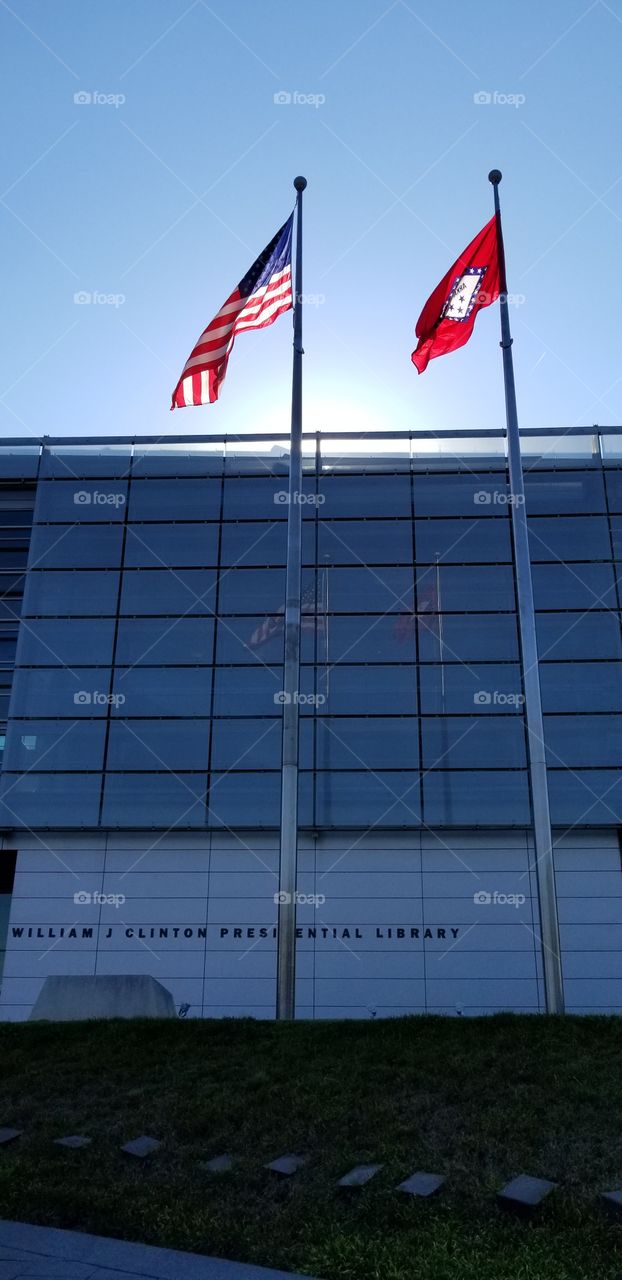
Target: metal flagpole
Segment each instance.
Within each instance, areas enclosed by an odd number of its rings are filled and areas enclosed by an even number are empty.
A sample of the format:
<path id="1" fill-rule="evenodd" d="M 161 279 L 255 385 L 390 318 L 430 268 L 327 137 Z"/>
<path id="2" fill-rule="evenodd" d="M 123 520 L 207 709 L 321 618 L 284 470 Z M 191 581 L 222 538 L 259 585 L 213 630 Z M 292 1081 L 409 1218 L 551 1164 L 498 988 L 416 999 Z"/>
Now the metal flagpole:
<path id="1" fill-rule="evenodd" d="M 500 273 L 500 312 L 506 411 L 510 497 L 518 603 L 518 611 L 529 757 L 529 770 L 540 919 L 546 1009 L 548 1013 L 563 1013 L 564 1000 L 546 764 L 532 578 L 513 364 L 507 293 L 507 282 L 498 188 L 502 175 L 499 170 L 491 170 L 488 177 L 494 189 L 494 205 L 497 224 Z"/>
<path id="2" fill-rule="evenodd" d="M 287 556 L 284 634 L 284 661 L 279 885 L 278 902 L 276 1018 L 290 1021 L 295 1015 L 296 915 L 298 812 L 298 746 L 299 728 L 298 695 L 300 659 L 301 579 L 302 407 L 302 194 L 307 185 L 305 177 L 297 177 L 294 181 L 297 197 L 296 251 L 294 293 L 294 326 L 291 425 L 287 537 Z"/>

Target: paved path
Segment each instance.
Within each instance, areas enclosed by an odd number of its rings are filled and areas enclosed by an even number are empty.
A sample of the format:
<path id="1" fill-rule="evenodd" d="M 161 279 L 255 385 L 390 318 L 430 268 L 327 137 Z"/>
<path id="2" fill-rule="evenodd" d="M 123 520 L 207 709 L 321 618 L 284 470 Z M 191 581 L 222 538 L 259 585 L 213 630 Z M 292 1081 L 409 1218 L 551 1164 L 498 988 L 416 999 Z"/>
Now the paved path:
<path id="1" fill-rule="evenodd" d="M 260 1267 L 122 1241 L 76 1232 L 0 1220 L 0 1280 L 24 1280 L 37 1277 L 41 1280 L 304 1280 L 292 1274 Z"/>

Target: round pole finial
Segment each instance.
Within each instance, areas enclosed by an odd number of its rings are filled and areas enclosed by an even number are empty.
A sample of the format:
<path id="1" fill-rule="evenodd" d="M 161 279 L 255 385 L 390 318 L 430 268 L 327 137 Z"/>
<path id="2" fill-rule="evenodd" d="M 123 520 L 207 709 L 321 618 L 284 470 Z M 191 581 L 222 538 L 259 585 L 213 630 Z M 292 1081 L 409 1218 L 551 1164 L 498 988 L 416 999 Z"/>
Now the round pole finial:
<path id="1" fill-rule="evenodd" d="M 502 179 L 502 175 L 501 171 L 497 169 L 492 169 L 488 176 L 490 183 L 496 186 L 500 183 Z"/>
<path id="2" fill-rule="evenodd" d="M 307 185 L 307 179 L 303 176 L 297 176 L 294 180 L 293 184 L 297 192 L 301 192 L 304 191 Z"/>

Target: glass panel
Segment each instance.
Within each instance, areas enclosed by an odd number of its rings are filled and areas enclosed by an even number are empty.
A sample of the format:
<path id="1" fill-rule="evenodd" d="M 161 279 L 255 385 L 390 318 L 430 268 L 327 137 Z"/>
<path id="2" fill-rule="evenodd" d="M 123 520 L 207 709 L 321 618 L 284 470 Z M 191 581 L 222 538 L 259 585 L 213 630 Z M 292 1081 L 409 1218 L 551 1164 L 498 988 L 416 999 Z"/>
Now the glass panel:
<path id="1" fill-rule="evenodd" d="M 12 715 L 17 718 L 57 716 L 72 720 L 80 718 L 100 717 L 107 715 L 110 680 L 110 672 L 104 668 L 69 669 L 56 667 L 49 669 L 25 668 L 16 670 L 14 674 Z"/>
<path id="2" fill-rule="evenodd" d="M 115 567 L 120 566 L 123 528 L 119 525 L 95 525 L 91 527 L 55 524 L 50 526 L 34 525 L 32 536 L 30 562 L 31 568 L 73 568 L 92 567 L 96 568 Z"/>
<path id="3" fill-rule="evenodd" d="M 418 563 L 428 563 L 445 562 L 458 564 L 468 562 L 506 562 L 512 559 L 509 518 L 496 518 L 493 524 L 490 520 L 415 520 L 415 535 L 416 559 Z"/>
<path id="4" fill-rule="evenodd" d="M 110 481 L 74 480 L 41 480 L 37 488 L 36 518 L 38 522 L 72 523 L 124 521 L 125 509 L 127 498 L 127 480 Z"/>
<path id="5" fill-rule="evenodd" d="M 415 661 L 415 626 L 412 613 L 406 614 L 384 614 L 361 616 L 329 616 L 326 620 L 326 627 L 320 626 L 318 630 L 317 661 L 325 666 L 327 649 L 330 663 L 347 660 L 351 662 L 393 662 Z M 320 618 L 318 622 L 322 624 L 324 620 Z"/>
<path id="6" fill-rule="evenodd" d="M 447 567 L 420 569 L 417 573 L 417 593 L 419 611 L 441 610 L 475 612 L 513 610 L 515 605 L 513 572 L 510 567 L 484 566 Z"/>
<path id="7" fill-rule="evenodd" d="M 216 571 L 212 569 L 199 569 L 159 570 L 155 569 L 133 570 L 124 570 L 120 613 L 125 615 L 138 614 L 162 615 L 167 614 L 208 614 L 214 611 L 216 596 Z"/>
<path id="8" fill-rule="evenodd" d="M 241 523 L 223 523 L 220 560 L 222 565 L 233 566 L 240 564 L 249 565 L 282 565 L 286 564 L 287 526 L 283 521 L 273 522 L 264 521 L 258 522 L 249 521 Z M 314 540 L 311 538 L 311 553 L 314 561 Z M 307 526 L 306 531 L 313 532 L 312 526 Z"/>
<path id="9" fill-rule="evenodd" d="M 39 445 L 5 445 L 0 447 L 0 478 L 34 478 L 37 474 L 39 463 L 40 449 Z"/>
<path id="10" fill-rule="evenodd" d="M 619 616 L 613 613 L 576 613 L 567 612 L 557 614 L 539 613 L 535 616 L 540 660 L 584 658 L 622 658 L 622 642 Z"/>
<path id="11" fill-rule="evenodd" d="M 622 512 L 622 470 L 616 469 L 605 470 L 605 477 L 608 505 L 611 512 Z"/>
<path id="12" fill-rule="evenodd" d="M 617 560 L 622 560 L 622 517 L 614 515 L 610 517 L 610 521 L 613 545 L 613 557 Z M 622 435 L 620 439 L 622 446 Z"/>
<path id="13" fill-rule="evenodd" d="M 182 524 L 128 524 L 125 549 L 125 565 L 129 567 L 136 566 L 156 567 L 199 566 L 217 565 L 219 527 L 217 523 L 186 523 Z"/>
<path id="14" fill-rule="evenodd" d="M 19 547 L 15 545 L 5 548 L 3 539 L 0 547 L 0 570 L 9 569 L 25 569 L 27 564 L 28 556 L 28 547 Z"/>
<path id="15" fill-rule="evenodd" d="M 249 519 L 254 520 L 286 520 L 288 509 L 288 485 L 286 476 L 273 477 L 266 474 L 250 478 L 226 478 L 224 485 L 223 520 Z M 315 486 L 313 480 L 304 479 L 302 492 L 305 496 L 313 494 Z M 314 516 L 316 507 L 309 503 L 302 503 L 302 516 Z"/>
<path id="16" fill-rule="evenodd" d="M 101 774 L 82 774 L 36 773 L 32 772 L 24 775 L 3 774 L 1 783 L 0 820 L 3 825 L 47 828 L 57 826 L 71 827 L 82 826 L 96 826 L 98 819 L 101 779 Z"/>
<path id="17" fill-rule="evenodd" d="M 526 767 L 525 734 L 522 718 L 515 716 L 485 716 L 459 717 L 440 716 L 436 718 L 422 718 L 423 763 L 425 768 L 477 768 Z M 492 776 L 491 785 L 496 783 Z"/>
<path id="18" fill-rule="evenodd" d="M 416 715 L 416 670 L 410 663 L 400 666 L 353 666 L 342 664 L 330 670 L 328 682 L 320 671 L 317 678 L 317 694 L 326 700 L 319 704 L 324 714 L 338 715 L 359 714 L 397 714 Z M 313 692 L 312 683 L 313 669 L 303 668 L 301 683 L 303 693 Z M 302 704 L 301 709 L 303 714 L 314 709 L 310 704 Z"/>
<path id="19" fill-rule="evenodd" d="M 604 488 L 602 474 L 598 471 L 591 472 L 573 471 L 537 472 L 526 470 L 524 482 L 527 512 L 530 516 L 541 514 L 560 514 L 577 512 L 598 513 L 605 513 Z"/>
<path id="20" fill-rule="evenodd" d="M 285 595 L 285 569 L 253 569 L 233 568 L 220 574 L 219 613 L 260 613 L 273 608 L 275 615 L 283 611 Z M 307 576 L 303 589 L 307 587 L 309 580 Z"/>
<path id="21" fill-rule="evenodd" d="M 173 484 L 163 480 L 135 479 L 131 485 L 129 515 L 131 521 L 151 520 L 161 522 L 172 520 L 200 521 L 218 519 L 220 515 L 221 495 L 221 481 L 214 479 L 183 479 Z"/>
<path id="22" fill-rule="evenodd" d="M 410 564 L 413 558 L 412 525 L 410 520 L 386 520 L 352 521 L 344 520 L 325 522 L 321 513 L 318 534 L 319 539 L 318 554 L 318 563 L 349 564 L 383 564 L 387 565 Z"/>
<path id="23" fill-rule="evenodd" d="M 541 465 L 551 467 L 559 459 L 562 465 L 574 465 L 583 466 L 600 463 L 600 458 L 597 432 L 581 435 L 577 435 L 561 432 L 557 436 L 533 436 L 525 434 L 521 436 L 521 450 L 526 471 L 536 466 Z"/>
<path id="24" fill-rule="evenodd" d="M 534 565 L 533 572 L 534 597 L 536 609 L 592 609 L 615 608 L 617 604 L 612 566 L 608 564 L 574 564 L 570 566 L 556 563 Z"/>
<path id="25" fill-rule="evenodd" d="M 102 770 L 105 733 L 105 722 L 87 721 L 77 722 L 28 720 L 20 722 L 15 720 L 8 723 L 4 761 L 4 767 L 13 770 L 35 770 L 56 771 L 61 770 L 98 771 Z"/>
<path id="26" fill-rule="evenodd" d="M 213 620 L 205 617 L 189 617 L 185 618 L 159 618 L 119 619 L 116 658 L 119 665 L 143 664 L 148 665 L 203 665 L 212 663 L 214 626 Z"/>
<path id="27" fill-rule="evenodd" d="M 118 668 L 115 673 L 114 693 L 117 700 L 112 706 L 112 713 L 118 717 L 167 716 L 179 717 L 190 716 L 210 716 L 212 677 L 212 668 L 179 668 L 171 667 L 161 668 L 136 666 L 132 668 Z"/>
<path id="28" fill-rule="evenodd" d="M 254 663 L 273 665 L 283 662 L 284 639 L 283 630 L 283 614 L 269 618 L 262 616 L 220 619 L 217 625 L 217 663 L 249 664 Z M 301 641 L 301 650 L 305 661 L 312 660 L 314 655 L 313 640 L 313 629 L 308 626 L 302 630 Z"/>
<path id="29" fill-rule="evenodd" d="M 399 612 L 412 607 L 413 580 L 411 567 L 395 568 L 386 566 L 379 569 L 362 567 L 344 568 L 330 568 L 326 573 L 329 607 L 331 611 L 350 613 L 356 612 L 373 613 Z"/>
<path id="30" fill-rule="evenodd" d="M 502 665 L 480 663 L 468 665 L 447 664 L 442 666 L 424 666 L 420 668 L 421 709 L 423 714 L 446 713 L 473 715 L 515 714 L 521 711 L 523 700 L 520 667 L 510 663 Z"/>
<path id="31" fill-rule="evenodd" d="M 388 518 L 398 516 L 411 516 L 411 500 L 410 479 L 408 475 L 387 475 L 321 476 L 319 484 L 320 505 L 319 514 L 324 521 L 332 517 L 358 517 L 383 516 Z"/>
<path id="32" fill-rule="evenodd" d="M 565 765 L 569 767 L 588 766 L 613 766 L 622 769 L 622 715 L 578 715 L 545 716 L 545 738 L 549 752 L 548 763 L 553 766 Z"/>
<path id="33" fill-rule="evenodd" d="M 241 715 L 260 715 L 274 716 L 281 713 L 283 676 L 281 667 L 267 667 L 255 668 L 233 667 L 235 668 L 216 668 L 215 673 L 214 716 Z"/>
<path id="34" fill-rule="evenodd" d="M 251 719 L 234 718 L 230 720 L 213 720 L 211 766 L 217 770 L 240 769 L 279 769 L 281 762 L 281 720 L 263 718 Z M 307 760 L 307 765 L 311 764 L 313 760 Z"/>
<path id="35" fill-rule="evenodd" d="M 23 612 L 25 616 L 47 615 L 59 616 L 116 615 L 119 580 L 119 572 L 97 571 L 77 571 L 29 570 L 24 596 Z"/>
<path id="36" fill-rule="evenodd" d="M 496 516 L 508 514 L 508 491 L 506 482 L 501 475 L 475 474 L 470 470 L 468 474 L 452 473 L 420 475 L 414 475 L 414 508 L 416 516 Z"/>
<path id="37" fill-rule="evenodd" d="M 474 660 L 517 660 L 519 656 L 517 624 L 515 615 L 455 615 L 423 614 L 418 619 L 420 661 L 425 662 L 470 662 Z"/>
<path id="38" fill-rule="evenodd" d="M 563 711 L 622 711 L 622 662 L 583 663 L 579 665 L 568 663 L 557 664 L 548 662 L 542 665 L 540 672 L 543 709 L 550 712 Z"/>
<path id="39" fill-rule="evenodd" d="M 415 718 L 351 717 L 318 717 L 316 723 L 316 765 L 318 769 L 417 769 L 419 764 L 418 722 Z"/>
<path id="40" fill-rule="evenodd" d="M 316 773 L 315 787 L 316 799 L 316 823 L 339 826 L 378 825 L 389 827 L 418 825 L 421 820 L 419 774 L 410 772 L 377 772 L 373 773 L 338 771 Z"/>
<path id="41" fill-rule="evenodd" d="M 132 474 L 140 476 L 204 476 L 222 474 L 224 446 L 223 442 L 211 442 L 188 441 L 136 445 L 132 465 Z"/>
<path id="42" fill-rule="evenodd" d="M 565 560 L 611 560 L 611 548 L 607 518 L 603 516 L 534 518 L 529 521 L 530 552 L 532 561 Z"/>
<path id="43" fill-rule="evenodd" d="M 208 719 L 165 720 L 134 720 L 118 721 L 111 724 L 106 766 L 108 770 L 193 770 L 206 771 L 208 764 L 210 723 Z"/>
<path id="44" fill-rule="evenodd" d="M 86 655 L 94 665 L 105 665 L 111 662 L 115 626 L 113 619 L 64 619 L 54 620 L 40 619 L 30 622 L 22 622 L 19 632 L 18 665 L 31 665 L 48 666 L 55 665 L 68 666 L 83 662 Z"/>
<path id="45" fill-rule="evenodd" d="M 41 475 L 45 477 L 56 477 L 73 480 L 88 477 L 126 477 L 129 471 L 131 455 L 131 444 L 117 444 L 107 445 L 99 443 L 88 445 L 48 445 L 43 448 L 41 462 Z"/>
<path id="46" fill-rule="evenodd" d="M 224 825 L 236 827 L 263 826 L 278 827 L 280 807 L 280 772 L 264 772 L 260 773 L 247 773 L 211 774 L 208 820 L 211 825 Z"/>
<path id="47" fill-rule="evenodd" d="M 527 824 L 530 819 L 530 813 L 527 774 L 522 772 L 474 772 L 465 770 L 460 772 L 435 771 L 424 775 L 424 818 L 427 825 L 460 825 Z"/>
<path id="48" fill-rule="evenodd" d="M 195 827 L 204 825 L 206 817 L 206 776 L 198 773 L 179 774 L 157 773 L 108 774 L 105 780 L 102 822 L 116 826 L 158 827 Z"/>
<path id="49" fill-rule="evenodd" d="M 552 823 L 560 825 L 571 824 L 581 826 L 598 824 L 610 826 L 622 823 L 622 779 L 619 769 L 607 771 L 588 770 L 584 772 L 548 769 L 548 781 Z"/>

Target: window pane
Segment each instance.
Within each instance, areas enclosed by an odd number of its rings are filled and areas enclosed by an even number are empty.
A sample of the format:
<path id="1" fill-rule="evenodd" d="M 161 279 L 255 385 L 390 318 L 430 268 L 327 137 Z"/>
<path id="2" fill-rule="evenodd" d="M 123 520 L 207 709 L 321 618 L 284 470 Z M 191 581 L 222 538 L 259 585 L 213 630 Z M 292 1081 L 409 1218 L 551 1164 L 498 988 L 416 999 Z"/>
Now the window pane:
<path id="1" fill-rule="evenodd" d="M 177 668 L 173 667 L 159 668 L 137 666 L 125 669 L 120 668 L 115 671 L 114 693 L 125 700 L 112 705 L 112 711 L 117 717 L 168 716 L 178 717 L 189 716 L 210 716 L 212 668 Z"/>
<path id="2" fill-rule="evenodd" d="M 607 495 L 609 509 L 614 512 L 622 512 L 622 470 L 609 468 L 605 472 Z"/>
<path id="3" fill-rule="evenodd" d="M 324 501 L 320 503 L 319 512 L 322 521 L 332 517 L 411 516 L 411 504 L 410 477 L 406 475 L 388 475 L 323 476 L 319 483 L 319 492 Z"/>
<path id="4" fill-rule="evenodd" d="M 537 609 L 592 609 L 613 608 L 617 606 L 612 566 L 607 564 L 574 564 L 570 566 L 557 563 L 533 565 L 534 598 Z"/>
<path id="5" fill-rule="evenodd" d="M 384 567 L 378 570 L 364 567 L 342 568 L 331 568 L 326 573 L 328 598 L 330 611 L 351 613 L 355 612 L 368 613 L 399 612 L 412 606 L 412 567 L 400 568 Z"/>
<path id="6" fill-rule="evenodd" d="M 201 569 L 157 570 L 153 569 L 135 570 L 130 569 L 123 572 L 121 614 L 131 614 L 208 614 L 214 611 L 216 596 L 216 571 L 212 569 Z"/>
<path id="7" fill-rule="evenodd" d="M 25 668 L 16 670 L 13 682 L 13 694 L 12 713 L 14 717 L 39 717 L 56 716 L 70 720 L 103 716 L 107 715 L 110 672 L 104 668 L 78 668 L 66 669 L 57 667 L 49 669 Z"/>
<path id="8" fill-rule="evenodd" d="M 102 821 L 115 826 L 174 827 L 194 827 L 206 825 L 206 776 L 201 774 L 139 773 L 128 775 L 110 773 L 105 778 Z"/>
<path id="9" fill-rule="evenodd" d="M 413 665 L 393 666 L 351 666 L 347 664 L 341 664 L 331 669 L 327 680 L 322 670 L 318 672 L 315 692 L 326 700 L 320 704 L 324 714 L 399 714 L 416 715 L 416 672 Z M 303 669 L 302 690 L 312 692 L 312 669 Z M 313 710 L 303 705 L 300 711 Z"/>
<path id="10" fill-rule="evenodd" d="M 415 718 L 351 717 L 318 717 L 316 724 L 316 768 L 321 769 L 417 769 L 419 762 L 418 724 Z"/>
<path id="11" fill-rule="evenodd" d="M 445 663 L 457 661 L 466 662 L 481 660 L 518 659 L 518 637 L 516 616 L 512 615 L 441 615 L 440 614 L 419 615 L 418 624 L 420 661 L 432 662 L 441 660 Z"/>
<path id="12" fill-rule="evenodd" d="M 32 536 L 30 564 L 34 568 L 78 568 L 87 567 L 102 568 L 119 566 L 121 561 L 122 525 L 94 525 L 89 527 L 55 524 L 55 525 L 34 525 Z"/>
<path id="13" fill-rule="evenodd" d="M 233 568 L 222 572 L 220 577 L 219 612 L 226 613 L 260 613 L 270 610 L 277 614 L 279 610 L 283 611 L 285 595 L 285 569 L 253 569 Z"/>
<path id="14" fill-rule="evenodd" d="M 283 630 L 283 614 L 271 618 L 265 616 L 220 619 L 217 624 L 217 662 L 222 663 L 250 664 L 255 663 L 272 665 L 283 662 L 284 639 Z M 306 660 L 313 659 L 313 636 L 307 627 L 301 634 L 302 652 Z"/>
<path id="15" fill-rule="evenodd" d="M 536 620 L 539 654 L 541 660 L 584 658 L 622 658 L 622 647 L 619 615 L 612 613 L 591 612 L 587 614 L 566 612 L 558 614 L 537 613 Z"/>
<path id="16" fill-rule="evenodd" d="M 119 572 L 105 571 L 90 572 L 86 571 L 34 570 L 29 572 L 24 597 L 23 612 L 25 616 L 47 615 L 58 616 L 112 615 L 116 614 L 119 579 Z"/>
<path id="17" fill-rule="evenodd" d="M 474 715 L 515 714 L 521 711 L 523 700 L 520 667 L 510 663 L 502 665 L 472 664 L 468 665 L 446 664 L 439 666 L 423 666 L 420 670 L 421 713 L 448 713 Z"/>
<path id="18" fill-rule="evenodd" d="M 210 723 L 208 719 L 165 720 L 128 720 L 111 723 L 106 767 L 110 770 L 198 770 L 206 771 L 208 763 Z"/>
<path id="19" fill-rule="evenodd" d="M 86 655 L 94 665 L 107 665 L 111 662 L 115 623 L 112 618 L 92 619 L 39 619 L 22 623 L 19 632 L 19 649 L 17 657 L 18 665 L 31 665 L 48 666 L 55 665 L 70 666 L 84 661 Z"/>
<path id="20" fill-rule="evenodd" d="M 117 640 L 116 658 L 119 665 L 141 664 L 146 665 L 208 665 L 212 663 L 214 623 L 212 619 L 204 617 L 169 618 L 155 618 L 120 619 Z"/>
<path id="21" fill-rule="evenodd" d="M 14 721 L 8 724 L 3 767 L 17 771 L 30 769 L 47 771 L 70 770 L 89 771 L 102 769 L 105 734 L 105 722 L 87 721 Z"/>
<path id="22" fill-rule="evenodd" d="M 127 498 L 127 481 L 123 479 L 98 481 L 72 479 L 64 480 L 41 480 L 37 488 L 36 519 L 40 522 L 82 523 L 124 521 Z"/>
<path id="23" fill-rule="evenodd" d="M 544 663 L 540 669 L 543 709 L 550 712 L 563 711 L 622 711 L 622 663 L 614 662 L 588 663 L 584 662 L 579 665 L 568 663 Z"/>
<path id="24" fill-rule="evenodd" d="M 162 480 L 137 479 L 132 481 L 129 502 L 129 517 L 131 521 L 150 520 L 164 522 L 171 520 L 201 521 L 218 519 L 220 515 L 221 493 L 221 480 L 201 479 L 181 479 L 173 482 Z"/>
<path id="25" fill-rule="evenodd" d="M 577 512 L 594 513 L 605 513 L 604 487 L 602 475 L 599 471 L 589 472 L 580 470 L 575 470 L 548 472 L 527 471 L 525 475 L 525 486 L 526 508 L 529 516 L 544 514 L 560 514 Z"/>
<path id="26" fill-rule="evenodd" d="M 287 535 L 287 525 L 282 521 L 273 521 L 226 523 L 222 525 L 221 565 L 284 565 L 286 561 Z"/>
<path id="27" fill-rule="evenodd" d="M 264 718 L 250 719 L 235 718 L 228 720 L 213 720 L 211 765 L 214 770 L 242 769 L 279 769 L 281 762 L 281 720 Z"/>
<path id="28" fill-rule="evenodd" d="M 551 767 L 566 765 L 571 768 L 581 766 L 605 766 L 622 767 L 622 715 L 549 715 L 545 717 L 545 739 L 549 751 L 548 762 Z"/>
<path id="29" fill-rule="evenodd" d="M 520 772 L 473 772 L 465 770 L 460 772 L 433 771 L 424 776 L 424 821 L 431 826 L 436 824 L 459 825 L 524 824 L 529 822 L 530 813 L 527 774 Z"/>
<path id="30" fill-rule="evenodd" d="M 212 825 L 224 825 L 236 827 L 261 826 L 278 827 L 280 806 L 280 772 L 264 772 L 260 773 L 247 773 L 211 774 L 208 821 Z"/>
<path id="31" fill-rule="evenodd" d="M 548 781 L 552 823 L 557 824 L 575 824 L 581 827 L 595 824 L 616 825 L 622 822 L 622 780 L 619 769 L 607 771 L 589 770 L 583 772 L 548 769 Z"/>
<path id="32" fill-rule="evenodd" d="M 136 445 L 132 462 L 132 474 L 136 476 L 168 476 L 172 477 L 221 475 L 223 470 L 223 446 L 189 441 L 185 443 L 176 443 Z"/>
<path id="33" fill-rule="evenodd" d="M 318 563 L 349 564 L 383 564 L 387 565 L 410 564 L 413 558 L 412 525 L 410 520 L 379 520 L 355 521 L 351 520 L 325 521 L 321 510 L 318 532 L 319 543 L 318 552 Z"/>
<path id="34" fill-rule="evenodd" d="M 435 718 L 422 718 L 423 762 L 425 768 L 477 768 L 526 767 L 524 724 L 520 716 L 488 716 L 458 717 L 440 716 Z M 495 777 L 491 777 L 491 786 L 495 786 Z"/>
<path id="35" fill-rule="evenodd" d="M 128 524 L 125 551 L 125 562 L 127 566 L 167 567 L 186 566 L 208 566 L 217 564 L 218 554 L 218 537 L 219 527 L 217 523 L 160 524 Z"/>
<path id="36" fill-rule="evenodd" d="M 488 611 L 512 610 L 515 603 L 513 573 L 510 567 L 485 566 L 447 567 L 420 569 L 417 573 L 417 588 L 419 609 L 477 612 Z"/>
<path id="37" fill-rule="evenodd" d="M 224 520 L 250 519 L 255 520 L 286 520 L 288 509 L 288 480 L 286 475 L 276 476 L 260 475 L 252 478 L 226 478 L 224 485 L 224 497 L 223 516 Z M 302 516 L 315 516 L 315 506 L 302 504 Z M 303 484 L 303 491 L 305 495 L 312 493 L 314 485 L 305 480 Z"/>
<path id="38" fill-rule="evenodd" d="M 249 668 L 235 667 L 233 668 L 215 668 L 215 679 L 214 714 L 218 716 L 237 715 L 265 715 L 274 717 L 280 710 L 282 704 L 280 696 L 283 686 L 282 668 L 254 667 Z"/>
<path id="39" fill-rule="evenodd" d="M 106 445 L 99 443 L 95 445 L 63 445 L 45 446 L 42 452 L 41 463 L 41 476 L 54 477 L 70 481 L 88 476 L 124 478 L 129 473 L 131 454 L 131 446 L 122 444 Z"/>
<path id="40" fill-rule="evenodd" d="M 607 518 L 603 516 L 582 517 L 556 517 L 534 518 L 529 521 L 530 553 L 532 561 L 564 560 L 611 560 L 611 547 Z"/>
<path id="41" fill-rule="evenodd" d="M 492 523 L 490 519 L 456 520 L 416 520 L 415 528 L 416 559 L 418 563 L 428 563 L 445 562 L 458 564 L 468 562 L 509 562 L 512 558 L 509 518 L 501 516 Z"/>
<path id="42" fill-rule="evenodd" d="M 0 803 L 0 819 L 3 825 L 15 826 L 45 827 L 62 826 L 69 827 L 97 825 L 101 784 L 101 774 L 60 774 L 30 773 L 23 775 L 13 775 L 6 773 L 2 779 L 2 799 Z"/>
<path id="43" fill-rule="evenodd" d="M 469 474 L 440 474 L 414 475 L 414 509 L 417 516 L 463 515 L 480 517 L 506 515 L 508 507 L 508 489 L 503 475 Z"/>
<path id="44" fill-rule="evenodd" d="M 336 771 L 316 774 L 315 786 L 316 800 L 316 823 L 339 826 L 356 826 L 362 823 L 367 825 L 398 826 L 417 826 L 421 822 L 419 773 L 415 772 L 379 772 L 375 773 Z"/>
<path id="45" fill-rule="evenodd" d="M 415 651 L 415 630 L 413 614 L 353 616 L 329 616 L 326 620 L 326 625 L 318 628 L 317 659 L 323 666 L 326 662 L 327 650 L 329 662 L 351 661 L 358 662 L 414 661 Z"/>

